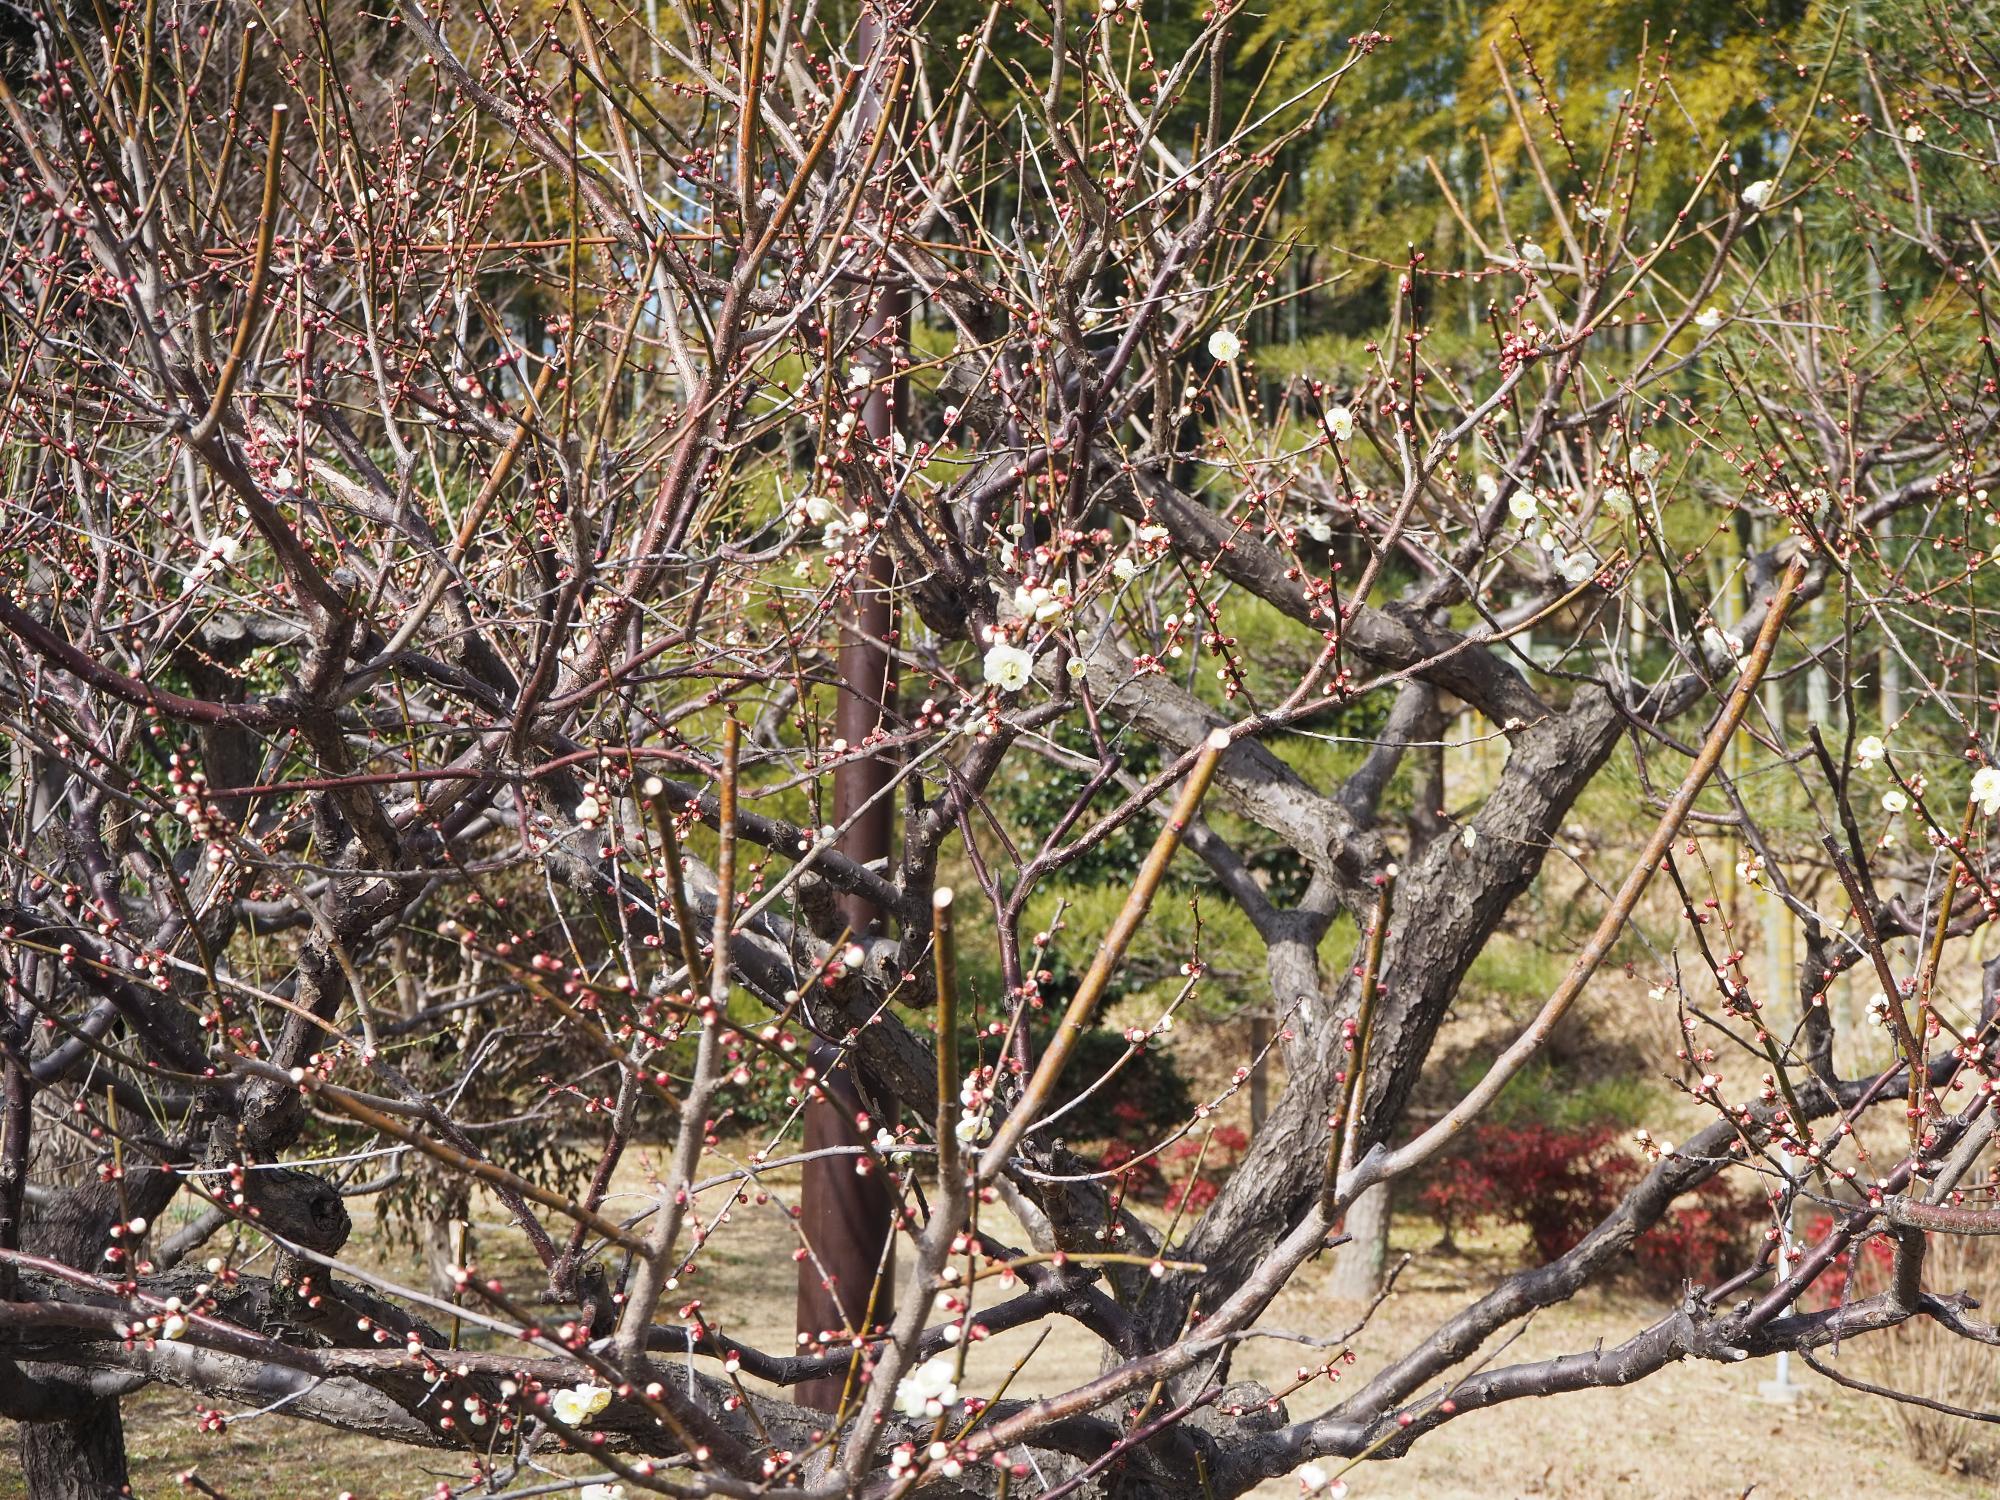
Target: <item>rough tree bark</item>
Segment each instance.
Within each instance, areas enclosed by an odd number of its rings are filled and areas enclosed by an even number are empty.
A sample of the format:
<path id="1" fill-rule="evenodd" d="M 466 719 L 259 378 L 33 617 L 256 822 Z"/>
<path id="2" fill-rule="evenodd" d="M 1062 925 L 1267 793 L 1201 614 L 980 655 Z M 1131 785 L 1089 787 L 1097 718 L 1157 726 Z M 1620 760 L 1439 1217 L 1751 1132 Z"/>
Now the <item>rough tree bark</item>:
<path id="1" fill-rule="evenodd" d="M 30 1500 L 102 1500 L 128 1492 L 129 1476 L 119 1396 L 93 1390 L 87 1372 L 25 1361 L 20 1368 L 35 1389 L 35 1402 L 46 1414 L 21 1422 L 17 1439 L 22 1473 Z M 94 1182 L 70 1186 L 56 1195 L 49 1211 L 27 1215 L 22 1248 L 80 1268 L 101 1264 L 110 1225 L 134 1214 L 156 1215 L 167 1205 L 179 1185 L 172 1174 L 143 1170 L 128 1175 L 121 1186 Z"/>

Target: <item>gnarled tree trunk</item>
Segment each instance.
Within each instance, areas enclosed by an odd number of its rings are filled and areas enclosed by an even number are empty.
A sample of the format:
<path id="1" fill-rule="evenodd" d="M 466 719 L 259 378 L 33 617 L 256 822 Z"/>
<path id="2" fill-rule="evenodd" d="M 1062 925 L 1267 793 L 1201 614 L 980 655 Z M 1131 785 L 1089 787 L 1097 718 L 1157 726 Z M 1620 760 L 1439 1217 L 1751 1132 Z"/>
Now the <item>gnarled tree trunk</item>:
<path id="1" fill-rule="evenodd" d="M 95 1392 L 83 1372 L 29 1365 L 18 1368 L 19 1382 L 9 1381 L 21 1399 L 18 1448 L 28 1500 L 101 1500 L 130 1492 L 119 1396 Z M 141 1170 L 127 1176 L 123 1202 L 110 1184 L 90 1183 L 64 1188 L 47 1211 L 29 1213 L 23 1230 L 24 1249 L 79 1268 L 100 1268 L 112 1221 L 128 1213 L 155 1215 L 171 1197 L 175 1185 L 170 1174 Z"/>
<path id="2" fill-rule="evenodd" d="M 119 1399 L 115 1396 L 95 1396 L 85 1387 L 66 1382 L 53 1389 L 43 1383 L 44 1392 L 74 1392 L 74 1413 L 58 1421 L 22 1423 L 18 1444 L 22 1471 L 29 1500 L 100 1500 L 129 1494 L 129 1480 Z"/>

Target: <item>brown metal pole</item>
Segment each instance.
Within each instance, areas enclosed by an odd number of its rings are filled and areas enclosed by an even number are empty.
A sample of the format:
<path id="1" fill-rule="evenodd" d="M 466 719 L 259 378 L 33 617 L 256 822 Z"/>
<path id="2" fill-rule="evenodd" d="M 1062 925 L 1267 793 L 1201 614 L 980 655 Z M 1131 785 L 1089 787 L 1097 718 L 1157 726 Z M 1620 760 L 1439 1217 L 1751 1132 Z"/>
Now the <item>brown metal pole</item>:
<path id="1" fill-rule="evenodd" d="M 796 1329 L 814 1343 L 888 1323 L 893 1308 L 893 1261 L 883 1253 L 891 1232 L 893 1206 L 881 1177 L 857 1175 L 854 1156 L 840 1155 L 807 1161 L 802 1168 L 801 1229 L 810 1253 L 799 1264 Z M 839 734 L 851 745 L 862 744 L 879 725 L 896 680 L 892 659 L 884 646 L 894 618 L 889 591 L 894 567 L 879 554 L 857 589 L 851 614 L 843 621 L 836 718 Z M 894 769 L 887 756 L 853 760 L 835 769 L 835 822 L 846 829 L 839 848 L 850 857 L 869 862 L 891 855 L 895 796 L 883 792 Z M 815 1045 L 812 1059 L 827 1098 L 809 1098 L 804 1110 L 806 1152 L 861 1144 L 864 1134 L 856 1121 L 861 1107 L 851 1076 L 824 1041 Z M 791 1395 L 802 1405 L 830 1411 L 839 1407 L 846 1377 L 834 1376 L 799 1384 Z M 881 914 L 868 902 L 852 896 L 842 898 L 842 917 L 858 937 L 881 931 Z"/>
<path id="2" fill-rule="evenodd" d="M 1249 1103 L 1252 1134 L 1261 1129 L 1268 1114 L 1268 1067 L 1265 1050 L 1271 1040 L 1272 1024 L 1270 1018 L 1262 1014 L 1256 1014 L 1249 1021 L 1249 1045 L 1251 1053 Z"/>
<path id="3" fill-rule="evenodd" d="M 893 1203 L 881 1178 L 856 1174 L 856 1157 L 841 1155 L 807 1161 L 802 1169 L 801 1229 L 810 1253 L 799 1264 L 796 1329 L 814 1344 L 867 1331 L 863 1325 L 886 1326 L 893 1313 L 893 1257 L 886 1253 L 893 1226 Z M 893 556 L 880 539 L 843 612 L 838 660 L 837 734 L 856 748 L 882 729 L 897 686 L 891 644 L 896 626 Z M 834 810 L 842 852 L 859 861 L 888 860 L 893 854 L 895 794 L 886 791 L 895 769 L 890 755 L 849 760 L 834 770 Z M 858 1095 L 834 1048 L 820 1042 L 812 1055 L 826 1098 L 809 1098 L 804 1114 L 806 1152 L 862 1143 Z M 901 291 L 877 295 L 857 336 L 858 358 L 882 378 L 899 369 L 908 331 L 908 301 Z M 889 442 L 904 405 L 905 381 L 898 375 L 877 380 L 860 411 L 863 425 L 876 442 Z M 844 1375 L 802 1383 L 790 1394 L 801 1405 L 828 1411 L 838 1409 L 847 1382 Z M 841 916 L 857 937 L 881 933 L 885 915 L 864 899 L 842 897 Z M 862 55 L 872 55 L 880 37 L 872 11 L 861 20 Z M 861 108 L 862 129 L 871 126 L 880 106 L 872 95 Z"/>

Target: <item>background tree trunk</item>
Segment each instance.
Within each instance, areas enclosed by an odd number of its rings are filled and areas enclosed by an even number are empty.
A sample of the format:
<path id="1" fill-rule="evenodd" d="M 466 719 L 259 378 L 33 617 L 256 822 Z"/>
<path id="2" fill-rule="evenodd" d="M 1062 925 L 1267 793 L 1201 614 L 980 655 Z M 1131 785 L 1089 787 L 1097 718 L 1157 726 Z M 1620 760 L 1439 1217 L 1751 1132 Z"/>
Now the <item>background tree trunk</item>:
<path id="1" fill-rule="evenodd" d="M 1268 1114 L 1268 1059 L 1264 1053 L 1271 1039 L 1272 1023 L 1267 1016 L 1260 1014 L 1252 1017 L 1249 1023 L 1250 1074 L 1249 1083 L 1249 1105 L 1252 1135 L 1261 1128 Z"/>
<path id="2" fill-rule="evenodd" d="M 1345 1216 L 1344 1229 L 1353 1239 L 1336 1250 L 1328 1291 L 1334 1298 L 1364 1302 L 1379 1292 L 1386 1268 L 1391 1217 L 1390 1185 L 1384 1182 L 1369 1189 L 1358 1197 Z"/>

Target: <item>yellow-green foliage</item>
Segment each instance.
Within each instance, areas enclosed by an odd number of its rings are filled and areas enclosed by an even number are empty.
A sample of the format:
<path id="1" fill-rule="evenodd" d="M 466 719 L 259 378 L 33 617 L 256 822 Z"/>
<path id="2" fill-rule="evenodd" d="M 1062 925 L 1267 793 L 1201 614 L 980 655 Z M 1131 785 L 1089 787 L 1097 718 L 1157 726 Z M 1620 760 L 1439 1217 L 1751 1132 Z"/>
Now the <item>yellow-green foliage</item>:
<path id="1" fill-rule="evenodd" d="M 1659 121 L 1631 210 L 1638 221 L 1667 222 L 1717 150 L 1730 150 L 1749 176 L 1761 176 L 1810 87 L 1786 59 L 1832 27 L 1832 7 L 1795 0 L 1764 8 L 1710 0 L 1665 9 L 1642 0 L 1607 0 L 1584 8 L 1552 0 L 1502 4 L 1471 0 L 1420 0 L 1392 7 L 1279 0 L 1245 42 L 1246 59 L 1269 65 L 1280 88 L 1304 86 L 1347 55 L 1350 37 L 1378 30 L 1392 38 L 1334 94 L 1328 125 L 1306 149 L 1291 208 L 1309 246 L 1360 253 L 1386 267 L 1404 262 L 1414 245 L 1435 268 L 1476 265 L 1479 257 L 1440 191 L 1431 164 L 1490 236 L 1497 202 L 1514 236 L 1551 235 L 1496 50 L 1558 192 L 1569 197 L 1598 172 L 1618 125 L 1618 108 L 1643 75 L 1658 76 L 1663 53 L 1671 79 L 1672 119 Z M 1570 149 L 1557 140 L 1537 96 L 1543 89 L 1553 96 Z"/>

